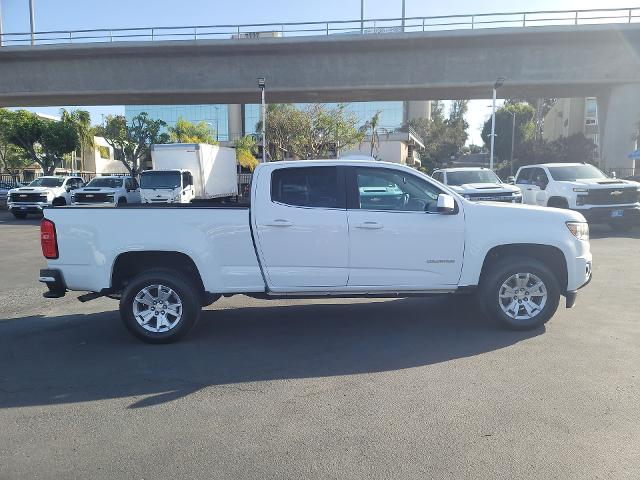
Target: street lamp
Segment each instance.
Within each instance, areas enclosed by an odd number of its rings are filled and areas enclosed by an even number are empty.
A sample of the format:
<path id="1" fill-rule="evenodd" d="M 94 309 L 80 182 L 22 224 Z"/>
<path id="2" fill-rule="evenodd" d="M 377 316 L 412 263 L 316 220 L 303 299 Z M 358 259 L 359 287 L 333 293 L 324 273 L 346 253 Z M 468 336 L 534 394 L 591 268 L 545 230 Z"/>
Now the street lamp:
<path id="1" fill-rule="evenodd" d="M 493 170 L 494 168 L 494 155 L 495 133 L 495 122 L 496 106 L 496 102 L 497 90 L 503 86 L 505 79 L 504 77 L 498 77 L 493 87 L 492 117 L 491 137 L 490 148 L 490 169 Z"/>
<path id="2" fill-rule="evenodd" d="M 265 87 L 266 83 L 264 77 L 258 77 L 258 86 L 261 91 L 261 107 L 262 129 L 262 162 L 266 164 L 266 117 L 265 94 Z"/>
<path id="3" fill-rule="evenodd" d="M 31 35 L 31 45 L 35 45 L 35 14 L 34 9 L 33 0 L 29 0 L 30 23 Z"/>
<path id="4" fill-rule="evenodd" d="M 511 146 L 510 167 L 510 174 L 512 177 L 514 173 L 513 162 L 514 149 L 515 133 L 515 128 L 516 112 L 511 112 L 512 118 L 512 131 Z"/>

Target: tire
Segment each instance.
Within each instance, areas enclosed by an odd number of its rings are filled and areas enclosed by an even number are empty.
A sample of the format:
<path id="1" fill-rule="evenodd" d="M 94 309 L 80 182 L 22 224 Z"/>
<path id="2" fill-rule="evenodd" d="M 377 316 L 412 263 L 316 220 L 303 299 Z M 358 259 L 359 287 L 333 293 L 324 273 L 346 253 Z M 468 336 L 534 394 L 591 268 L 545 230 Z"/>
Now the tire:
<path id="1" fill-rule="evenodd" d="M 15 210 L 11 212 L 16 219 L 22 220 L 27 218 L 27 214 L 26 212 L 16 211 Z"/>
<path id="2" fill-rule="evenodd" d="M 548 207 L 565 209 L 569 209 L 569 205 L 567 200 L 565 198 L 559 197 L 553 197 L 548 201 L 547 205 Z"/>
<path id="3" fill-rule="evenodd" d="M 127 202 L 126 198 L 122 197 L 120 197 L 117 202 L 118 205 L 123 205 L 127 203 Z"/>
<path id="4" fill-rule="evenodd" d="M 124 291 L 120 300 L 120 314 L 125 327 L 135 336 L 146 343 L 159 344 L 175 342 L 185 336 L 196 324 L 199 318 L 202 306 L 199 292 L 193 281 L 182 273 L 174 270 L 166 269 L 155 269 L 141 273 L 131 280 Z M 171 309 L 161 310 L 161 306 L 155 307 L 150 300 L 160 301 L 168 295 L 165 302 L 174 305 L 181 304 Z M 142 301 L 146 289 L 147 303 Z M 164 287 L 159 292 L 158 286 Z M 168 288 L 173 292 L 168 294 Z"/>
<path id="5" fill-rule="evenodd" d="M 55 198 L 52 202 L 52 206 L 56 207 L 57 206 L 64 206 L 66 205 L 66 201 L 65 198 L 61 197 L 57 197 L 59 198 Z"/>
<path id="6" fill-rule="evenodd" d="M 487 273 L 483 275 L 478 292 L 480 305 L 483 312 L 488 319 L 497 321 L 501 326 L 514 330 L 524 330 L 535 329 L 546 323 L 555 313 L 558 307 L 560 298 L 560 290 L 556 276 L 548 267 L 538 260 L 528 257 L 509 256 L 499 261 L 489 269 Z M 504 286 L 510 286 L 524 288 L 532 287 L 539 281 L 543 284 L 544 290 L 538 288 L 536 292 L 528 290 L 518 292 L 515 287 L 515 296 L 499 297 L 510 293 Z M 538 295 L 544 291 L 546 296 Z"/>

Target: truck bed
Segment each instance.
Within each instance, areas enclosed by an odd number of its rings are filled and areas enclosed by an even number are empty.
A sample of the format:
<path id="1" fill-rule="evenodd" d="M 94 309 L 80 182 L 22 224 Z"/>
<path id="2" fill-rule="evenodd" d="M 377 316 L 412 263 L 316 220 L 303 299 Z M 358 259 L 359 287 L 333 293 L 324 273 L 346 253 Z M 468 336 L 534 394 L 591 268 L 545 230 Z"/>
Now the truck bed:
<path id="1" fill-rule="evenodd" d="M 109 287 L 112 267 L 119 255 L 129 252 L 175 252 L 184 254 L 193 260 L 201 274 L 206 291 L 219 293 L 248 292 L 263 292 L 265 287 L 255 251 L 249 220 L 249 210 L 246 205 L 235 204 L 214 206 L 208 205 L 172 204 L 146 206 L 133 204 L 114 208 L 76 206 L 45 209 L 44 216 L 55 223 L 60 257 L 48 261 L 50 268 L 60 268 L 64 270 L 66 286 L 71 289 L 98 291 Z"/>

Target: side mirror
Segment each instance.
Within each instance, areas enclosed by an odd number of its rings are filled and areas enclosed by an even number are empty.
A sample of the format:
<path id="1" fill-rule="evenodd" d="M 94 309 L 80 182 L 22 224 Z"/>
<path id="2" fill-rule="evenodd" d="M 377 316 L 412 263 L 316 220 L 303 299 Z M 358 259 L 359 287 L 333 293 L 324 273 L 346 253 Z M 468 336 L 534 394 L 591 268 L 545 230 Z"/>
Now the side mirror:
<path id="1" fill-rule="evenodd" d="M 616 173 L 617 172 L 613 171 L 611 172 L 610 173 L 610 177 L 612 178 L 616 178 Z"/>
<path id="2" fill-rule="evenodd" d="M 448 194 L 439 194 L 437 201 L 437 209 L 438 213 L 445 214 L 450 214 L 454 212 L 455 208 L 455 201 L 453 197 Z"/>
<path id="3" fill-rule="evenodd" d="M 511 185 L 514 185 L 515 183 L 515 177 L 513 176 L 509 176 L 507 179 L 507 183 Z"/>

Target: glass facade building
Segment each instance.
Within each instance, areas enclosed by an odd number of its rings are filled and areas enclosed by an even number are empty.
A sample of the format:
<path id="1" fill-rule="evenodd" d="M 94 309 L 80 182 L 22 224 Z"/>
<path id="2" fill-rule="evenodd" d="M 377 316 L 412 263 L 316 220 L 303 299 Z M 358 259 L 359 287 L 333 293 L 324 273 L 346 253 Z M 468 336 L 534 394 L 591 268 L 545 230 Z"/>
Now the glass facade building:
<path id="1" fill-rule="evenodd" d="M 346 110 L 355 114 L 358 119 L 357 127 L 361 126 L 373 117 L 377 111 L 381 111 L 379 126 L 391 132 L 401 127 L 404 122 L 405 115 L 404 108 L 404 102 L 400 101 L 378 101 L 376 102 L 356 102 L 346 103 Z M 245 105 L 244 116 L 244 125 L 245 133 L 249 134 L 256 133 L 256 126 L 260 119 L 260 105 L 256 104 Z M 337 103 L 325 103 L 326 108 L 332 108 L 338 105 Z M 299 108 L 303 108 L 308 104 L 295 104 Z"/>
<path id="2" fill-rule="evenodd" d="M 228 110 L 227 105 L 218 105 L 212 104 L 208 105 L 125 105 L 125 116 L 129 124 L 132 118 L 142 112 L 146 112 L 150 118 L 164 120 L 168 126 L 174 126 L 178 119 L 181 117 L 191 122 L 196 123 L 203 121 L 207 123 L 211 131 L 218 140 L 223 141 L 228 140 Z"/>
<path id="3" fill-rule="evenodd" d="M 229 137 L 229 109 L 227 105 L 125 105 L 125 116 L 128 123 L 135 116 L 142 112 L 146 112 L 151 118 L 164 120 L 169 126 L 173 126 L 180 117 L 195 123 L 202 121 L 206 122 L 212 131 L 217 133 L 217 139 L 220 141 L 235 140 Z M 372 118 L 377 111 L 381 111 L 379 126 L 391 132 L 401 127 L 405 118 L 405 102 L 399 101 L 381 101 L 377 102 L 356 102 L 346 103 L 346 110 L 354 113 L 358 119 L 357 128 Z M 260 104 L 246 104 L 244 108 L 244 115 L 242 119 L 245 134 L 251 134 L 256 133 L 256 126 L 260 119 Z M 327 103 L 325 107 L 330 108 L 337 106 L 337 103 Z M 304 108 L 307 104 L 295 104 L 300 108 Z"/>

